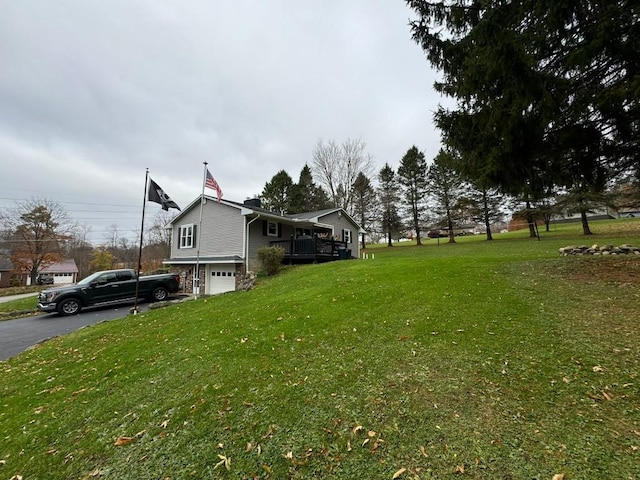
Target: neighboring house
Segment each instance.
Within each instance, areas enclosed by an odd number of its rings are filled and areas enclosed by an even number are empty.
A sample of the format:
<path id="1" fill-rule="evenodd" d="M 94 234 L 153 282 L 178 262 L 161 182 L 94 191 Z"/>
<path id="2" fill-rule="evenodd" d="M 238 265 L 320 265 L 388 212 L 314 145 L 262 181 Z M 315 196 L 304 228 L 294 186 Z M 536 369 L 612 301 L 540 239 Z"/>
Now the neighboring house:
<path id="1" fill-rule="evenodd" d="M 163 262 L 182 274 L 184 288 L 202 294 L 213 294 L 236 290 L 240 285 L 245 273 L 258 268 L 257 251 L 263 246 L 277 245 L 285 250 L 284 263 L 321 262 L 359 256 L 358 236 L 363 230 L 343 209 L 339 208 L 290 215 L 261 208 L 259 199 L 252 199 L 241 203 L 225 200 L 219 201 L 205 195 L 201 212 L 201 197 L 197 198 L 178 215 L 169 225 L 172 230 L 171 258 Z M 199 287 L 192 284 L 197 265 L 199 272 Z"/>
<path id="2" fill-rule="evenodd" d="M 52 264 L 42 269 L 38 273 L 38 277 L 43 279 L 52 279 L 53 285 L 59 285 L 75 283 L 77 281 L 78 271 L 75 261 L 71 259 L 72 260 L 65 260 L 61 262 Z M 31 279 L 28 275 L 26 278 L 26 285 L 31 285 Z M 50 283 L 50 280 L 44 283 Z"/>
<path id="3" fill-rule="evenodd" d="M 640 218 L 640 208 L 624 208 L 618 210 L 618 218 Z"/>
<path id="4" fill-rule="evenodd" d="M 7 258 L 0 256 L 0 287 L 7 287 L 11 286 L 11 280 L 13 272 L 13 267 L 11 261 Z"/>
<path id="5" fill-rule="evenodd" d="M 587 220 L 590 221 L 618 218 L 618 211 L 609 207 L 604 206 L 596 208 L 587 213 Z M 565 214 L 553 216 L 550 223 L 553 224 L 572 223 L 581 221 L 581 215 L 578 211 L 578 213 Z"/>

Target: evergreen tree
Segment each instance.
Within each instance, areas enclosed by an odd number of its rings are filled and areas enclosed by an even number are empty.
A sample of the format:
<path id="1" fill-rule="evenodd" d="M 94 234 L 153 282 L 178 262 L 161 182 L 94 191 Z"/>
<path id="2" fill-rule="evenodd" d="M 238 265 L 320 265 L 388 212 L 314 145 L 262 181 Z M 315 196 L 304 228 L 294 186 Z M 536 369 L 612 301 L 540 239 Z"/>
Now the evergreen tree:
<path id="1" fill-rule="evenodd" d="M 410 218 L 410 227 L 415 231 L 417 245 L 422 245 L 421 238 L 421 220 L 426 207 L 424 200 L 427 185 L 426 180 L 427 167 L 425 158 L 423 153 L 418 150 L 416 146 L 412 146 L 401 160 L 398 170 L 398 179 L 401 186 L 406 210 Z"/>
<path id="2" fill-rule="evenodd" d="M 290 196 L 293 185 L 293 181 L 290 176 L 285 170 L 281 170 L 268 182 L 266 183 L 262 193 L 261 198 L 264 207 L 271 210 L 288 212 L 290 205 Z"/>
<path id="3" fill-rule="evenodd" d="M 470 214 L 474 219 L 483 223 L 486 231 L 486 239 L 489 241 L 493 240 L 491 224 L 503 218 L 504 214 L 502 210 L 504 195 L 500 193 L 497 189 L 491 188 L 481 185 L 473 185 L 470 191 L 471 209 Z"/>
<path id="4" fill-rule="evenodd" d="M 387 235 L 389 247 L 393 246 L 392 240 L 393 236 L 399 236 L 402 226 L 402 222 L 398 211 L 399 193 L 399 186 L 395 171 L 387 163 L 380 171 L 378 175 L 378 197 L 380 204 L 380 221 L 383 233 Z"/>
<path id="5" fill-rule="evenodd" d="M 458 202 L 464 195 L 464 183 L 461 176 L 451 166 L 453 162 L 451 153 L 441 150 L 435 158 L 433 164 L 428 168 L 427 177 L 427 188 L 435 204 L 434 211 L 440 218 L 440 224 L 444 225 L 448 231 L 449 243 L 455 243 L 455 238 L 454 229 L 464 212 L 460 207 Z"/>
<path id="6" fill-rule="evenodd" d="M 373 222 L 376 216 L 376 193 L 369 179 L 364 173 L 360 172 L 353 185 L 353 210 L 355 218 L 358 220 L 363 230 L 367 230 L 371 228 Z M 365 233 L 361 233 L 361 239 L 362 249 L 366 248 L 365 237 Z"/>
<path id="7" fill-rule="evenodd" d="M 443 80 L 435 85 L 436 90 L 457 100 L 454 110 L 438 109 L 436 120 L 447 145 L 458 153 L 456 169 L 469 177 L 535 203 L 556 185 L 579 192 L 599 193 L 609 176 L 640 164 L 640 138 L 640 70 L 637 59 L 637 48 L 640 43 L 640 4 L 631 0 L 585 0 L 573 2 L 545 2 L 538 0 L 473 2 L 469 0 L 443 1 L 409 0 L 408 4 L 419 14 L 412 24 L 413 37 L 424 49 L 430 62 L 443 72 Z"/>
<path id="8" fill-rule="evenodd" d="M 289 213 L 295 213 L 315 211 L 329 208 L 330 202 L 328 197 L 325 191 L 314 183 L 311 170 L 306 163 L 300 173 L 298 183 L 292 186 L 289 197 L 290 203 Z"/>

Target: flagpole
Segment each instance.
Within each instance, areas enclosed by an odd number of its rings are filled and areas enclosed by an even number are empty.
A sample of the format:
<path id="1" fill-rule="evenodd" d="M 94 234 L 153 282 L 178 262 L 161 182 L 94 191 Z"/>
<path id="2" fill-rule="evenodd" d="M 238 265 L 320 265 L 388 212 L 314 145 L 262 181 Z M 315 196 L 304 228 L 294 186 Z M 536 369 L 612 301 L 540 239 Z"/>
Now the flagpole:
<path id="1" fill-rule="evenodd" d="M 203 215 L 204 195 L 206 178 L 207 166 L 208 164 L 205 160 L 204 164 L 204 168 L 201 197 L 199 219 L 196 243 L 197 248 L 196 253 L 196 264 L 194 274 L 194 288 L 195 298 L 197 298 L 200 291 L 200 281 L 199 264 L 200 244 L 202 219 Z"/>
<path id="2" fill-rule="evenodd" d="M 145 180 L 143 198 L 143 204 L 141 226 L 140 233 L 139 250 L 137 263 L 136 278 L 135 295 L 134 306 L 132 311 L 135 316 L 138 312 L 138 305 L 139 283 L 140 274 L 141 266 L 141 261 L 143 245 L 144 226 L 147 192 L 148 178 L 149 174 L 149 170 L 147 167 L 145 175 Z"/>

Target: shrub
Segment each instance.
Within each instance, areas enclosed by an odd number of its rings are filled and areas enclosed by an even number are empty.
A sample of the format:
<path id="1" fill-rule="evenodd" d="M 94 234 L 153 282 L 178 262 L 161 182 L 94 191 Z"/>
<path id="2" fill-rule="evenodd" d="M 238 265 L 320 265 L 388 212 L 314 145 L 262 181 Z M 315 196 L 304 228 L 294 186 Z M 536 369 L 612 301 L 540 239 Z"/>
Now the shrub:
<path id="1" fill-rule="evenodd" d="M 258 251 L 258 259 L 261 265 L 263 273 L 269 276 L 274 275 L 278 272 L 281 266 L 281 263 L 284 257 L 284 249 L 280 247 L 275 246 L 271 247 L 261 247 Z"/>

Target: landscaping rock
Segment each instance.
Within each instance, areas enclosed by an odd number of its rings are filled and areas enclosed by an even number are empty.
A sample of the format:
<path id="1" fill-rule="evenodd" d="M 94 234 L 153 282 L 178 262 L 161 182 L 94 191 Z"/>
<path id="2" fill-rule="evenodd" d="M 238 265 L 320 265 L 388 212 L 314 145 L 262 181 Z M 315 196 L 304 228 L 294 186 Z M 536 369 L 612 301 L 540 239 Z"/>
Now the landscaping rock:
<path id="1" fill-rule="evenodd" d="M 243 291 L 248 291 L 252 289 L 255 285 L 257 281 L 256 275 L 253 271 L 248 271 L 242 281 L 240 285 L 240 290 Z"/>
<path id="2" fill-rule="evenodd" d="M 584 246 L 569 246 L 560 248 L 559 253 L 564 256 L 569 255 L 626 255 L 631 254 L 640 255 L 640 248 L 629 244 L 624 244 L 617 247 L 609 244 L 601 246 L 595 244 L 590 247 Z"/>

